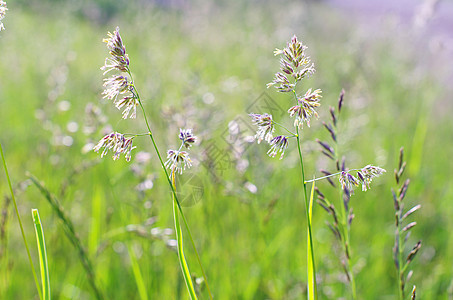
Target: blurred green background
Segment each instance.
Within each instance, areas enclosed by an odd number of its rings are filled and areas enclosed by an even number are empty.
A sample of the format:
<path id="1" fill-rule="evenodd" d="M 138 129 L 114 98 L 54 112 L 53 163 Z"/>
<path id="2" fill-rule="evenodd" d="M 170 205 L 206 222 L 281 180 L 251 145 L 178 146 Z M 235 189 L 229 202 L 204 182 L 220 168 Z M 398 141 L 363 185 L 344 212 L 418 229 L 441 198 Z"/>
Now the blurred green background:
<path id="1" fill-rule="evenodd" d="M 408 286 L 417 285 L 418 299 L 453 299 L 453 187 L 451 183 L 453 132 L 451 92 L 451 37 L 428 30 L 431 18 L 423 25 L 412 26 L 418 10 L 408 9 L 405 20 L 392 13 L 369 16 L 334 3 L 319 1 L 29 1 L 7 1 L 9 9 L 3 22 L 7 30 L 0 32 L 0 136 L 36 269 L 38 265 L 31 210 L 38 207 L 46 236 L 53 299 L 90 299 L 94 297 L 75 249 L 66 238 L 60 220 L 40 192 L 27 181 L 26 170 L 37 176 L 59 200 L 73 223 L 94 264 L 99 284 L 107 299 L 140 299 L 129 256 L 136 256 L 150 299 L 188 299 L 174 246 L 172 206 L 168 185 L 147 137 L 136 140 L 133 161 L 102 159 L 89 148 L 110 130 L 133 133 L 146 132 L 141 113 L 136 120 L 121 120 L 121 113 L 108 101 L 102 100 L 102 67 L 107 51 L 102 39 L 118 25 L 131 61 L 131 67 L 161 152 L 178 146 L 179 128 L 193 128 L 201 142 L 190 150 L 195 166 L 179 178 L 188 200 L 182 204 L 216 299 L 305 299 L 306 287 L 306 243 L 305 216 L 295 144 L 291 144 L 283 160 L 268 158 L 266 145 L 250 144 L 241 140 L 250 131 L 248 113 L 264 113 L 269 98 L 286 124 L 292 125 L 285 112 L 289 107 L 288 96 L 265 88 L 280 67 L 272 52 L 277 47 L 281 49 L 294 33 L 309 47 L 308 51 L 318 71 L 302 85 L 301 92 L 311 87 L 324 90 L 319 120 L 302 131 L 307 177 L 320 176 L 319 169 L 334 167 L 320 152 L 314 139 L 329 140 L 321 122 L 329 119 L 328 107 L 336 105 L 342 87 L 346 92 L 340 123 L 339 145 L 350 169 L 372 164 L 388 169 L 385 175 L 373 181 L 372 189 L 365 193 L 358 190 L 351 200 L 355 215 L 351 230 L 352 255 L 359 299 L 397 299 L 396 274 L 391 253 L 394 240 L 394 212 L 391 188 L 395 186 L 393 174 L 400 146 L 404 146 L 411 184 L 405 201 L 407 209 L 419 203 L 423 206 L 410 220 L 418 222 L 407 242 L 409 247 L 422 239 L 422 248 L 412 264 L 414 274 Z M 0 256 L 0 299 L 38 299 L 18 224 L 8 192 L 4 171 L 0 176 L 1 207 Z M 339 258 L 340 252 L 324 221 L 330 219 L 319 205 L 314 207 L 313 223 L 320 299 L 349 298 Z M 186 242 L 186 254 L 194 276 L 201 277 L 193 251 Z M 338 193 L 323 181 L 318 187 L 333 200 Z M 451 6 L 449 1 L 441 1 L 432 18 Z M 201 285 L 200 298 L 207 299 L 206 289 Z M 238 124 L 244 134 L 235 134 L 234 124 Z M 202 191 L 202 197 L 195 197 L 194 186 Z"/>

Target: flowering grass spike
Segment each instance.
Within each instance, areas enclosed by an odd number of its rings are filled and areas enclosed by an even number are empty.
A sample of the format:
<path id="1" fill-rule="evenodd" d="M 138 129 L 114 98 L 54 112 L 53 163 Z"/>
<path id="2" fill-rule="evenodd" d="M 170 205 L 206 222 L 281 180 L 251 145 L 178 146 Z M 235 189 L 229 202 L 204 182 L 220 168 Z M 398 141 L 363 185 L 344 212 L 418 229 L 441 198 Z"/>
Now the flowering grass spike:
<path id="1" fill-rule="evenodd" d="M 291 117 L 295 116 L 294 126 L 301 128 L 303 127 L 304 120 L 310 128 L 310 119 L 313 115 L 318 119 L 318 114 L 315 109 L 320 106 L 320 100 L 322 91 L 319 89 L 312 91 L 310 88 L 303 97 L 297 97 L 298 105 L 291 107 L 288 111 Z"/>
<path id="2" fill-rule="evenodd" d="M 349 192 L 353 193 L 353 189 L 360 184 L 362 185 L 362 191 L 366 191 L 370 188 L 370 184 L 373 178 L 378 177 L 387 171 L 379 167 L 368 165 L 363 168 L 357 171 L 357 178 L 350 174 L 349 171 L 342 171 L 340 174 L 339 181 L 343 190 L 346 188 Z"/>
<path id="3" fill-rule="evenodd" d="M 107 48 L 110 50 L 109 52 L 112 57 L 105 60 L 105 65 L 100 69 L 104 70 L 104 75 L 112 70 L 116 69 L 122 72 L 128 72 L 129 63 L 129 59 L 126 53 L 126 48 L 122 41 L 121 37 L 119 33 L 119 27 L 117 27 L 113 34 L 108 31 L 108 38 L 102 40 L 107 44 Z"/>
<path id="4" fill-rule="evenodd" d="M 172 174 L 177 173 L 181 174 L 186 168 L 190 168 L 192 165 L 192 161 L 189 156 L 189 153 L 185 151 L 180 151 L 184 147 L 189 149 L 193 143 L 195 143 L 198 138 L 192 134 L 192 129 L 180 129 L 179 139 L 181 140 L 181 144 L 178 150 L 171 150 L 171 149 L 167 151 L 167 160 L 164 167 L 169 168 Z"/>
<path id="5" fill-rule="evenodd" d="M 0 31 L 4 30 L 5 29 L 3 23 L 2 24 L 2 19 L 3 19 L 6 13 L 6 9 L 7 11 L 8 9 L 6 5 L 6 2 L 5 2 L 1 0 L 0 1 Z"/>
<path id="6" fill-rule="evenodd" d="M 173 172 L 182 174 L 182 173 L 186 168 L 190 168 L 192 166 L 192 162 L 189 156 L 189 153 L 185 151 L 173 150 L 168 150 L 167 153 L 167 160 L 165 164 L 165 167 L 170 169 L 172 173 Z"/>
<path id="7" fill-rule="evenodd" d="M 179 137 L 182 142 L 183 143 L 185 148 L 190 149 L 190 148 L 194 142 L 195 143 L 197 141 L 197 137 L 193 135 L 192 130 L 193 129 L 180 129 L 180 133 Z"/>
<path id="8" fill-rule="evenodd" d="M 279 151 L 281 154 L 280 159 L 282 159 L 286 150 L 288 146 L 288 138 L 285 136 L 277 136 L 272 139 L 270 143 L 271 147 L 269 151 L 268 150 L 268 155 L 271 157 L 275 157 Z"/>
<path id="9" fill-rule="evenodd" d="M 281 50 L 277 48 L 274 52 L 274 56 L 280 55 L 282 56 L 280 62 L 281 68 L 281 72 L 277 72 L 273 81 L 267 84 L 267 88 L 274 86 L 280 92 L 292 92 L 296 86 L 297 82 L 311 75 L 315 72 L 314 64 L 311 62 L 310 57 L 306 56 L 305 51 L 308 48 L 298 40 L 294 35 L 290 42 L 287 43 L 287 47 Z M 293 77 L 292 81 L 288 76 Z"/>
<path id="10" fill-rule="evenodd" d="M 117 160 L 121 154 L 125 154 L 126 161 L 130 162 L 131 158 L 131 151 L 137 147 L 132 147 L 133 138 L 135 137 L 127 138 L 122 134 L 117 132 L 113 132 L 103 137 L 93 149 L 97 153 L 101 148 L 105 148 L 101 154 L 101 158 L 106 155 L 109 150 L 112 150 L 114 154 L 113 156 L 113 160 Z"/>
<path id="11" fill-rule="evenodd" d="M 256 132 L 255 138 L 257 139 L 258 145 L 263 140 L 264 140 L 269 143 L 270 143 L 273 137 L 273 133 L 275 129 L 272 117 L 273 116 L 266 113 L 261 115 L 262 114 L 254 114 L 252 113 L 248 115 L 252 118 L 252 123 L 258 127 L 257 134 Z"/>
<path id="12" fill-rule="evenodd" d="M 123 114 L 123 119 L 136 117 L 136 109 L 139 104 L 139 100 L 136 94 L 132 80 L 129 80 L 127 76 L 122 74 L 126 73 L 130 75 L 129 63 L 130 63 L 127 53 L 126 55 L 126 48 L 122 41 L 121 37 L 119 33 L 119 28 L 117 27 L 114 33 L 108 33 L 109 38 L 103 40 L 107 45 L 111 58 L 106 58 L 105 63 L 101 70 L 103 70 L 105 75 L 111 71 L 116 70 L 122 73 L 121 75 L 116 74 L 104 79 L 104 86 L 105 90 L 103 92 L 104 98 L 114 101 L 115 106 L 120 110 L 124 107 Z"/>

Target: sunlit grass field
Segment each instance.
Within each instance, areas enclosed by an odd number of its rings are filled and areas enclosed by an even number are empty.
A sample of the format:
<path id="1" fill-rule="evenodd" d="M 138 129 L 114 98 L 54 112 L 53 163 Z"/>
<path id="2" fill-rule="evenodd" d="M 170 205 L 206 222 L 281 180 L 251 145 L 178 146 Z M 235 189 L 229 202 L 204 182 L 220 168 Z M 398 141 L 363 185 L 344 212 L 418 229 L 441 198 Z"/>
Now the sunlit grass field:
<path id="1" fill-rule="evenodd" d="M 35 266 L 39 270 L 31 209 L 38 207 L 46 239 L 52 295 L 53 299 L 95 299 L 76 250 L 66 237 L 62 223 L 39 190 L 27 180 L 30 173 L 37 177 L 62 204 L 94 265 L 97 283 L 107 299 L 141 299 L 133 266 L 136 259 L 149 299 L 189 299 L 175 250 L 173 228 L 171 192 L 148 138 L 136 139 L 131 162 L 112 160 L 109 155 L 102 159 L 85 145 L 98 142 L 108 128 L 123 132 L 143 133 L 147 131 L 139 115 L 136 120 L 122 120 L 120 111 L 102 97 L 102 66 L 108 53 L 102 40 L 119 25 L 131 63 L 133 74 L 161 152 L 177 147 L 179 128 L 193 128 L 200 141 L 190 150 L 195 164 L 185 176 L 194 177 L 202 196 L 182 204 L 215 299 L 304 299 L 306 295 L 306 224 L 297 153 L 291 146 L 282 160 L 268 157 L 264 145 L 248 144 L 240 157 L 248 164 L 241 169 L 232 149 L 227 125 L 234 119 L 248 134 L 249 112 L 262 113 L 264 96 L 286 114 L 288 97 L 266 87 L 280 66 L 272 51 L 283 46 L 295 33 L 306 45 L 318 72 L 303 84 L 303 88 L 320 88 L 324 91 L 318 118 L 302 130 L 306 177 L 321 176 L 319 169 L 334 167 L 320 152 L 316 139 L 326 140 L 328 136 L 321 123 L 329 120 L 329 106 L 336 106 L 341 88 L 346 90 L 339 128 L 339 150 L 351 169 L 373 164 L 387 170 L 366 193 L 357 190 L 351 201 L 355 216 L 351 226 L 351 244 L 358 299 L 397 299 L 398 291 L 392 249 L 394 241 L 395 220 L 391 188 L 396 188 L 393 171 L 397 166 L 399 149 L 404 145 L 407 164 L 406 177 L 412 179 L 405 201 L 407 209 L 421 203 L 421 209 L 410 218 L 418 223 L 409 238 L 408 247 L 422 239 L 422 247 L 410 267 L 415 271 L 407 286 L 417 285 L 417 299 L 451 299 L 453 295 L 453 187 L 451 183 L 453 130 L 451 98 L 441 74 L 430 61 L 438 56 L 412 36 L 389 23 L 378 29 L 358 27 L 349 17 L 321 3 L 271 2 L 173 2 L 169 4 L 131 4 L 125 6 L 58 4 L 28 5 L 10 0 L 4 22 L 6 30 L 0 32 L 0 138 Z M 0 230 L 0 299 L 39 299 L 11 201 L 4 170 L 0 176 L 1 207 Z M 325 222 L 330 217 L 316 204 L 313 213 L 313 233 L 320 299 L 348 299 L 348 292 L 339 257 L 341 252 Z M 186 241 L 186 255 L 194 277 L 202 277 L 193 250 Z M 338 193 L 324 181 L 317 186 L 334 201 Z M 206 151 L 214 146 L 225 160 L 206 160 Z M 98 107 L 102 115 L 95 120 L 86 107 L 90 103 Z M 137 152 L 150 152 L 149 160 L 138 160 Z M 199 292 L 200 299 L 209 299 L 202 283 Z M 137 187 L 146 180 L 150 189 L 141 190 Z"/>

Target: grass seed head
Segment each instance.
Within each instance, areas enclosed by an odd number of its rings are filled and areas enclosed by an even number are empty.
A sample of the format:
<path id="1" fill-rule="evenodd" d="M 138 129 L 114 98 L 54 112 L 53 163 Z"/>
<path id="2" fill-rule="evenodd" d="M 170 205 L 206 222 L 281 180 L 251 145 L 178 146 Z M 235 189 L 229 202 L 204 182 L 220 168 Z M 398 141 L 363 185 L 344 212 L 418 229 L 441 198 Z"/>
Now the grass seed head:
<path id="1" fill-rule="evenodd" d="M 182 142 L 183 143 L 185 148 L 190 149 L 191 146 L 197 141 L 197 137 L 193 135 L 192 130 L 193 129 L 180 129 L 180 133 L 179 138 Z"/>
<path id="2" fill-rule="evenodd" d="M 271 147 L 269 151 L 268 150 L 268 155 L 271 157 L 275 157 L 278 152 L 282 152 L 281 153 L 280 159 L 282 159 L 286 150 L 288 146 L 288 140 L 286 136 L 277 136 L 272 139 L 270 143 Z"/>
<path id="3" fill-rule="evenodd" d="M 248 115 L 252 118 L 252 123 L 258 127 L 255 137 L 257 140 L 258 144 L 263 140 L 264 140 L 269 143 L 270 143 L 273 137 L 273 133 L 275 129 L 272 117 L 273 116 L 266 113 L 261 115 L 262 114 L 254 114 L 252 113 Z"/>
<path id="4" fill-rule="evenodd" d="M 6 5 L 6 2 L 2 1 L 3 0 L 0 0 L 0 31 L 5 30 L 3 23 L 1 21 L 4 17 L 6 13 L 6 12 L 8 9 Z"/>
<path id="5" fill-rule="evenodd" d="M 116 69 L 122 72 L 127 72 L 130 62 L 127 54 L 126 53 L 126 48 L 119 33 L 119 27 L 112 33 L 108 32 L 108 38 L 102 40 L 107 44 L 111 57 L 106 59 L 105 65 L 100 69 L 104 71 L 104 75 L 112 70 Z"/>
<path id="6" fill-rule="evenodd" d="M 101 148 L 105 148 L 101 154 L 101 159 L 110 149 L 114 153 L 113 160 L 117 160 L 121 154 L 124 154 L 127 162 L 131 161 L 131 151 L 137 147 L 132 145 L 133 137 L 127 138 L 122 134 L 117 132 L 113 132 L 103 137 L 93 149 L 97 153 Z"/>
<path id="7" fill-rule="evenodd" d="M 185 151 L 173 150 L 172 151 L 171 149 L 167 151 L 167 160 L 165 164 L 165 167 L 171 170 L 171 172 L 177 172 L 181 174 L 186 168 L 190 168 L 192 166 L 192 162 L 189 156 L 189 153 Z"/>

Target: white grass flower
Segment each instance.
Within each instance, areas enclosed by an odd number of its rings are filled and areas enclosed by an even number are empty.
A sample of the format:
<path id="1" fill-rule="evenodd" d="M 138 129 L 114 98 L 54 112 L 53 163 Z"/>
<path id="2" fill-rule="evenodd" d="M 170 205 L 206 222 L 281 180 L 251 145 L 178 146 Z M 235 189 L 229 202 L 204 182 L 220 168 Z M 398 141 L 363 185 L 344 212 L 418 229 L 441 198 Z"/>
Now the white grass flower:
<path id="1" fill-rule="evenodd" d="M 370 165 L 367 165 L 359 171 L 358 170 L 357 175 L 362 185 L 362 191 L 365 191 L 370 188 L 370 184 L 373 178 L 377 177 L 381 175 L 386 172 L 386 170 L 382 168 Z"/>
<path id="2" fill-rule="evenodd" d="M 281 72 L 277 72 L 273 81 L 267 84 L 267 88 L 274 86 L 280 92 L 291 92 L 294 90 L 296 83 L 306 77 L 308 77 L 315 72 L 314 64 L 311 62 L 310 57 L 306 56 L 305 51 L 308 48 L 298 40 L 294 35 L 290 42 L 287 43 L 287 47 L 281 50 L 277 48 L 274 52 L 274 56 L 280 55 L 282 56 L 280 62 L 281 68 Z M 290 83 L 289 76 L 294 79 L 294 83 Z"/>
<path id="3" fill-rule="evenodd" d="M 273 81 L 267 84 L 267 88 L 269 88 L 274 85 L 276 89 L 280 92 L 290 92 L 294 90 L 295 86 L 295 84 L 290 82 L 287 77 L 287 76 L 280 72 L 277 72 Z"/>
<path id="4" fill-rule="evenodd" d="M 117 99 L 118 95 L 128 93 L 130 92 L 130 85 L 126 76 L 117 75 L 113 75 L 113 76 L 104 79 L 104 84 L 102 85 L 106 88 L 105 89 L 102 94 L 106 98 L 112 100 Z"/>
<path id="5" fill-rule="evenodd" d="M 179 172 L 181 175 L 184 169 L 192 167 L 192 162 L 189 156 L 189 153 L 185 151 L 169 150 L 167 152 L 167 160 L 165 163 L 165 167 L 170 169 L 172 173 L 173 172 Z"/>
<path id="6" fill-rule="evenodd" d="M 4 17 L 6 13 L 6 12 L 8 9 L 6 5 L 6 2 L 2 1 L 3 0 L 0 0 L 0 31 L 5 30 L 3 23 L 1 21 Z"/>
<path id="7" fill-rule="evenodd" d="M 117 108 L 120 109 L 124 106 L 125 108 L 122 114 L 122 118 L 125 119 L 130 115 L 130 118 L 136 118 L 136 109 L 139 104 L 139 103 L 136 97 L 132 96 L 128 96 L 121 99 L 117 99 L 114 103 Z"/>
<path id="8" fill-rule="evenodd" d="M 119 109 L 125 107 L 122 118 L 125 119 L 130 115 L 130 118 L 136 118 L 136 108 L 139 104 L 137 99 L 131 91 L 133 89 L 126 76 L 118 75 L 114 75 L 109 78 L 104 79 L 104 85 L 105 89 L 103 92 L 104 98 L 106 98 L 114 101 L 115 106 Z"/>
<path id="9" fill-rule="evenodd" d="M 320 106 L 319 102 L 322 97 L 320 94 L 323 92 L 319 89 L 312 91 L 310 88 L 303 97 L 298 97 L 298 105 L 291 107 L 288 111 L 291 117 L 295 116 L 294 126 L 301 128 L 303 127 L 303 122 L 306 122 L 308 127 L 310 127 L 310 120 L 314 115 L 317 119 L 319 116 L 315 109 Z"/>
<path id="10" fill-rule="evenodd" d="M 282 159 L 286 150 L 288 146 L 288 141 L 286 136 L 277 136 L 272 139 L 270 143 L 271 147 L 269 151 L 268 150 L 268 155 L 271 157 L 275 157 L 278 152 L 282 152 L 281 153 L 280 159 Z"/>
<path id="11" fill-rule="evenodd" d="M 119 26 L 113 33 L 108 32 L 108 38 L 102 40 L 107 44 L 111 57 L 106 59 L 105 65 L 100 69 L 104 71 L 104 75 L 112 70 L 116 69 L 122 72 L 128 72 L 129 60 L 127 53 L 126 55 L 126 50 L 125 46 L 122 41 L 121 37 L 119 33 Z"/>
<path id="12" fill-rule="evenodd" d="M 358 180 L 352 175 L 345 171 L 342 171 L 339 178 L 339 181 L 343 190 L 346 188 L 352 195 L 353 193 L 354 186 L 358 186 L 359 184 Z"/>
<path id="13" fill-rule="evenodd" d="M 248 115 L 252 118 L 252 124 L 259 126 L 256 134 L 255 137 L 257 140 L 258 144 L 263 140 L 268 141 L 266 142 L 270 143 L 273 137 L 273 133 L 275 129 L 273 124 L 272 115 L 270 115 L 266 113 L 262 115 L 260 114 L 254 114 L 252 113 Z"/>
<path id="14" fill-rule="evenodd" d="M 179 138 L 187 149 L 191 149 L 189 148 L 197 141 L 197 137 L 193 135 L 192 130 L 193 129 L 180 129 L 180 133 Z"/>
<path id="15" fill-rule="evenodd" d="M 103 137 L 93 149 L 97 153 L 101 148 L 105 148 L 101 154 L 101 158 L 106 155 L 109 150 L 112 150 L 113 154 L 113 160 L 117 160 L 119 158 L 120 154 L 124 154 L 127 162 L 131 161 L 131 151 L 137 147 L 131 145 L 134 137 L 127 138 L 122 134 L 117 132 L 113 132 Z"/>
<path id="16" fill-rule="evenodd" d="M 343 189 L 347 188 L 353 195 L 353 190 L 354 186 L 359 186 L 360 183 L 362 187 L 362 191 L 366 191 L 370 188 L 370 184 L 373 178 L 377 177 L 381 175 L 387 171 L 382 168 L 371 165 L 368 165 L 361 169 L 357 171 L 357 179 L 347 171 L 342 171 L 339 178 L 340 183 Z"/>

